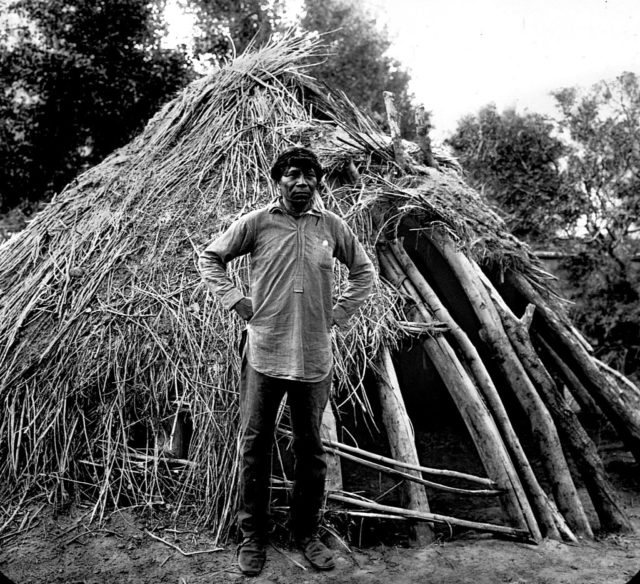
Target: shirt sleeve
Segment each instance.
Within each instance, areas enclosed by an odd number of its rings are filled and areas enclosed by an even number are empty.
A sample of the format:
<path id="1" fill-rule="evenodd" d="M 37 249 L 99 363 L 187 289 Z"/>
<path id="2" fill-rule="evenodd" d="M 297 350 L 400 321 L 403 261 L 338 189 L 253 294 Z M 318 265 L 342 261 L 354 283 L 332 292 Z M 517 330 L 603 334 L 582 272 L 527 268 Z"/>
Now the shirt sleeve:
<path id="1" fill-rule="evenodd" d="M 376 276 L 375 269 L 364 248 L 348 225 L 340 218 L 336 230 L 336 258 L 348 268 L 349 272 L 347 286 L 334 306 L 333 315 L 335 323 L 341 328 L 370 295 L 373 287 L 373 283 Z"/>
<path id="2" fill-rule="evenodd" d="M 225 308 L 230 309 L 240 300 L 245 297 L 242 291 L 234 285 L 227 273 L 226 264 L 235 258 L 252 251 L 254 231 L 252 217 L 248 215 L 235 221 L 229 228 L 210 243 L 199 255 L 198 265 L 202 278 L 212 293 L 218 297 Z"/>

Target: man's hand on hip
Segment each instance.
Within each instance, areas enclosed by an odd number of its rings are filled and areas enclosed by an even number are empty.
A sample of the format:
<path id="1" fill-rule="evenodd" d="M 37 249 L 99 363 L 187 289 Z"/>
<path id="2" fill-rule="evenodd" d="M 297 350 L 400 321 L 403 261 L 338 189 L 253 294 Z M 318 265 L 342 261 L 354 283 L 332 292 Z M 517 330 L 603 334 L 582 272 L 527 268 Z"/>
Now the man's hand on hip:
<path id="1" fill-rule="evenodd" d="M 253 315 L 253 310 L 252 303 L 250 298 L 245 297 L 237 302 L 233 307 L 236 312 L 243 320 L 247 321 L 251 319 Z"/>

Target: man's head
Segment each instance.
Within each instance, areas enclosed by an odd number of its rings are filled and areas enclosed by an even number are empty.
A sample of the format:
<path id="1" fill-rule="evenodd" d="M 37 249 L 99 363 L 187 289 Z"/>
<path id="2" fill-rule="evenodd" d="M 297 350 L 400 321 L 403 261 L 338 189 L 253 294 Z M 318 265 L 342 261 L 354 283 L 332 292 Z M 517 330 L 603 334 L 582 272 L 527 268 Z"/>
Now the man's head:
<path id="1" fill-rule="evenodd" d="M 275 161 L 271 169 L 271 177 L 277 184 L 288 167 L 295 166 L 303 170 L 313 169 L 319 184 L 324 174 L 324 171 L 317 157 L 314 152 L 307 148 L 301 147 L 293 147 L 282 152 Z"/>
<path id="2" fill-rule="evenodd" d="M 290 211 L 296 213 L 303 213 L 311 207 L 313 198 L 323 174 L 323 170 L 316 156 L 311 150 L 299 146 L 285 151 L 277 158 L 271 170 L 271 176 L 278 186 L 285 207 Z"/>

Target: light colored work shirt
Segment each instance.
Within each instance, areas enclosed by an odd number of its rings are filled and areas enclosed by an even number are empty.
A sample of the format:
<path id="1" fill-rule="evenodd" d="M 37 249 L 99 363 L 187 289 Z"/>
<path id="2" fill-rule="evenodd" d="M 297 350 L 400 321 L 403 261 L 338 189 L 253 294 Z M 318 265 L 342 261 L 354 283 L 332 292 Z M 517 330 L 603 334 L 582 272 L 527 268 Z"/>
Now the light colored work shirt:
<path id="1" fill-rule="evenodd" d="M 264 208 L 248 213 L 236 221 L 200 253 L 199 266 L 204 280 L 226 308 L 230 309 L 245 296 L 233 283 L 226 272 L 226 263 L 239 256 L 250 253 L 250 296 L 254 314 L 247 324 L 247 357 L 250 365 L 259 372 L 273 377 L 306 381 L 320 381 L 330 373 L 333 362 L 330 331 L 333 323 L 342 326 L 370 294 L 376 271 L 361 244 L 343 219 L 331 212 L 314 208 L 299 217 L 290 214 L 277 202 Z M 333 269 L 334 257 L 346 265 L 349 271 L 347 286 L 335 304 L 333 298 Z"/>

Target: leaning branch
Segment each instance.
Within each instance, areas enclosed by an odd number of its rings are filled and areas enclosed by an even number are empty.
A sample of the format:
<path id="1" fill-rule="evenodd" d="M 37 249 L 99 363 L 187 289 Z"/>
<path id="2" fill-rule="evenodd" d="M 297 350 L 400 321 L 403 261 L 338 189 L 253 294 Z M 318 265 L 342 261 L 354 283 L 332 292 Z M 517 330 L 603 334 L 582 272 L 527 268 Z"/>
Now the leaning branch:
<path id="1" fill-rule="evenodd" d="M 477 522 L 431 513 L 422 513 L 392 506 L 389 506 L 364 500 L 344 496 L 339 494 L 329 493 L 328 498 L 335 501 L 348 504 L 382 513 L 395 515 L 402 517 L 425 521 L 435 523 L 458 526 L 498 534 L 511 536 L 531 542 L 536 542 L 532 539 L 529 530 L 518 529 L 506 526 Z"/>
<path id="2" fill-rule="evenodd" d="M 439 483 L 432 482 L 410 474 L 382 465 L 372 462 L 363 459 L 338 450 L 330 448 L 331 451 L 346 459 L 391 475 L 400 477 L 406 480 L 410 481 L 438 490 L 459 494 L 468 495 L 491 496 L 501 495 L 502 491 L 495 489 L 478 489 L 478 490 L 453 487 Z"/>
<path id="3" fill-rule="evenodd" d="M 491 479 L 456 471 L 441 469 L 437 469 L 406 463 L 387 457 L 341 443 L 327 440 L 322 442 L 329 447 L 338 449 L 375 460 L 398 467 L 412 470 L 416 470 L 426 474 L 430 474 L 436 476 L 443 476 L 456 479 L 463 479 L 468 481 L 495 488 L 498 485 Z"/>

